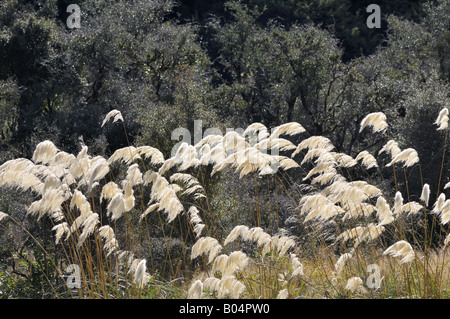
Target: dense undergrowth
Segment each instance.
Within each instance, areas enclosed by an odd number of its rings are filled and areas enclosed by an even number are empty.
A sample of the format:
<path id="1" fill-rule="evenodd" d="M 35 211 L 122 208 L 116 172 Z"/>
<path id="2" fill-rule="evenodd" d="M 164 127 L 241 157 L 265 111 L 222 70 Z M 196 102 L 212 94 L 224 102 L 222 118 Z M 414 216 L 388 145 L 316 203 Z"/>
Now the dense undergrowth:
<path id="1" fill-rule="evenodd" d="M 414 173 L 421 174 L 421 162 L 413 146 L 402 150 L 394 140 L 389 139 L 389 125 L 384 113 L 371 113 L 362 120 L 360 128 L 385 137 L 385 145 L 377 155 L 363 150 L 355 158 L 337 151 L 326 136 L 310 136 L 301 124 L 294 122 L 283 124 L 270 131 L 260 123 L 251 124 L 241 133 L 233 131 L 223 135 L 208 135 L 195 145 L 181 144 L 167 160 L 158 149 L 150 146 L 130 146 L 116 150 L 109 158 L 91 155 L 83 143 L 78 154 L 66 153 L 47 140 L 37 145 L 31 160 L 23 158 L 7 161 L 0 166 L 0 186 L 9 191 L 19 191 L 30 198 L 26 216 L 19 220 L 10 214 L 0 213 L 2 234 L 14 240 L 14 230 L 21 230 L 32 244 L 11 256 L 0 272 L 0 297 L 74 298 L 449 298 L 449 260 L 446 248 L 449 241 L 450 201 L 446 199 L 444 177 L 448 172 L 443 155 L 437 194 L 430 194 L 430 186 L 423 183 L 421 195 L 409 193 L 408 177 L 412 168 L 419 167 Z M 448 136 L 448 108 L 443 108 L 435 123 L 442 134 L 442 144 L 446 147 Z M 102 125 L 122 125 L 123 119 L 119 111 L 114 110 L 107 115 Z M 30 219 L 47 230 L 47 238 L 36 237 L 28 228 Z M 238 207 L 236 197 L 248 196 L 246 207 Z M 288 229 L 286 220 L 297 226 Z M 386 182 L 386 170 L 393 183 Z"/>

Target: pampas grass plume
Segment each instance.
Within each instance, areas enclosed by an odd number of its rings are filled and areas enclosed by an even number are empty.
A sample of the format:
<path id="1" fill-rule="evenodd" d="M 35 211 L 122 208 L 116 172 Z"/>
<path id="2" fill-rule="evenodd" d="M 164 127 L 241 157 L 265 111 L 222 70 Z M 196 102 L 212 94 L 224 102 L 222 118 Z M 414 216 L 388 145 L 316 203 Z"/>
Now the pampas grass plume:
<path id="1" fill-rule="evenodd" d="M 141 259 L 137 265 L 134 275 L 134 283 L 138 285 L 141 289 L 142 288 L 147 284 L 151 277 L 151 276 L 146 273 L 146 261 L 144 258 L 142 261 Z"/>
<path id="2" fill-rule="evenodd" d="M 365 127 L 369 126 L 373 128 L 373 132 L 382 132 L 386 130 L 388 126 L 386 119 L 386 115 L 384 113 L 380 112 L 374 112 L 376 113 L 371 113 L 366 116 L 361 122 L 361 124 L 359 132 L 361 133 Z"/>
<path id="3" fill-rule="evenodd" d="M 408 263 L 413 261 L 415 257 L 415 254 L 413 249 L 411 245 L 407 242 L 403 240 L 400 240 L 386 249 L 383 253 L 383 255 L 390 255 L 394 257 L 402 257 L 400 263 Z"/>
<path id="4" fill-rule="evenodd" d="M 444 130 L 448 128 L 449 116 L 449 112 L 448 108 L 443 108 L 440 112 L 438 117 L 434 123 L 435 124 L 440 126 L 436 129 L 439 130 Z"/>
<path id="5" fill-rule="evenodd" d="M 424 184 L 420 198 L 420 200 L 424 202 L 427 207 L 429 203 L 430 190 L 430 186 L 428 184 Z"/>
<path id="6" fill-rule="evenodd" d="M 194 282 L 189 289 L 187 298 L 190 299 L 201 299 L 203 288 L 203 284 L 201 280 L 195 280 Z"/>
<path id="7" fill-rule="evenodd" d="M 5 213 L 0 211 L 0 221 L 4 219 L 5 217 L 9 217 L 9 215 Z"/>
<path id="8" fill-rule="evenodd" d="M 352 292 L 358 292 L 364 294 L 368 293 L 367 292 L 367 289 L 363 286 L 363 282 L 361 278 L 359 277 L 353 277 L 349 279 L 348 279 L 345 289 L 349 290 Z"/>
<path id="9" fill-rule="evenodd" d="M 105 117 L 102 123 L 101 127 L 103 127 L 110 118 L 113 118 L 113 123 L 117 122 L 119 120 L 123 122 L 124 120 L 122 116 L 121 112 L 115 109 L 111 111 L 110 111 Z"/>

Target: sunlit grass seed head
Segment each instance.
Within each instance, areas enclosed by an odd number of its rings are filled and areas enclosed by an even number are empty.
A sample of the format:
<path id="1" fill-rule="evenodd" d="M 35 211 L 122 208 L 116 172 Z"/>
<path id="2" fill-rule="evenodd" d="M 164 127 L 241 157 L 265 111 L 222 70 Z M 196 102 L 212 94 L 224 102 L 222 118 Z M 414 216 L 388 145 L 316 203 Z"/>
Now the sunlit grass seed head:
<path id="1" fill-rule="evenodd" d="M 388 125 L 386 116 L 384 113 L 380 112 L 374 112 L 376 113 L 371 113 L 369 114 L 361 121 L 360 128 L 359 132 L 361 133 L 364 129 L 366 126 L 372 127 L 373 132 L 383 132 L 387 129 Z"/>
<path id="2" fill-rule="evenodd" d="M 190 299 L 201 299 L 203 291 L 203 284 L 201 280 L 195 280 L 192 284 L 189 289 L 187 298 Z"/>
<path id="3" fill-rule="evenodd" d="M 403 167 L 410 167 L 419 162 L 419 158 L 417 152 L 412 148 L 408 148 L 402 151 L 393 158 L 391 162 L 386 165 L 388 167 L 393 165 L 394 163 L 403 162 Z"/>
<path id="4" fill-rule="evenodd" d="M 402 258 L 399 263 L 408 263 L 412 262 L 415 258 L 415 253 L 411 245 L 407 242 L 403 240 L 400 240 L 386 249 L 383 253 L 383 255 L 390 255 L 394 257 L 398 257 Z"/>
<path id="5" fill-rule="evenodd" d="M 352 254 L 350 253 L 343 253 L 338 259 L 334 266 L 336 274 L 340 274 L 348 261 L 352 258 Z"/>
<path id="6" fill-rule="evenodd" d="M 391 159 L 395 158 L 401 151 L 401 150 L 399 147 L 397 142 L 393 140 L 389 140 L 383 147 L 379 152 L 379 154 L 381 154 L 385 152 L 390 154 L 391 155 Z"/>
<path id="7" fill-rule="evenodd" d="M 113 118 L 113 123 L 114 123 L 120 120 L 121 121 L 123 122 L 124 120 L 122 115 L 121 112 L 115 109 L 111 111 L 105 116 L 105 117 L 103 121 L 101 126 L 103 127 L 109 119 Z"/>
<path id="8" fill-rule="evenodd" d="M 438 116 L 438 117 L 434 123 L 435 124 L 439 126 L 437 129 L 438 130 L 445 130 L 448 128 L 449 116 L 449 112 L 448 108 L 443 108 L 440 112 Z"/>
<path id="9" fill-rule="evenodd" d="M 363 282 L 361 278 L 359 277 L 353 277 L 349 279 L 348 279 L 345 289 L 350 291 L 359 293 L 364 294 L 368 293 L 367 289 L 363 286 Z"/>
<path id="10" fill-rule="evenodd" d="M 151 277 L 147 272 L 146 263 L 146 259 L 141 259 L 143 260 L 140 260 L 136 267 L 136 269 L 134 275 L 134 280 L 133 278 L 134 283 L 138 285 L 140 287 L 138 288 L 143 288 L 148 282 L 151 278 Z"/>
<path id="11" fill-rule="evenodd" d="M 380 196 L 377 200 L 376 206 L 377 214 L 379 221 L 379 225 L 386 225 L 391 223 L 394 221 L 394 217 L 390 208 L 387 202 L 384 197 Z"/>
<path id="12" fill-rule="evenodd" d="M 222 247 L 217 240 L 217 239 L 210 237 L 200 237 L 192 247 L 191 252 L 191 259 L 195 259 L 197 257 L 201 255 L 206 254 L 208 255 L 208 263 L 212 262 L 213 260 L 219 253 L 222 249 Z"/>
<path id="13" fill-rule="evenodd" d="M 359 153 L 355 159 L 357 161 L 361 160 L 362 162 L 362 164 L 366 169 L 375 168 L 379 167 L 377 161 L 374 156 L 367 151 L 363 151 Z"/>
<path id="14" fill-rule="evenodd" d="M 425 206 L 428 206 L 429 202 L 430 191 L 430 187 L 429 185 L 425 183 L 423 187 L 422 192 L 420 198 L 421 201 L 425 203 Z"/>
<path id="15" fill-rule="evenodd" d="M 50 141 L 46 140 L 38 144 L 36 147 L 32 157 L 32 161 L 33 161 L 38 164 L 38 163 L 47 164 L 58 152 L 59 151 L 57 147 Z"/>

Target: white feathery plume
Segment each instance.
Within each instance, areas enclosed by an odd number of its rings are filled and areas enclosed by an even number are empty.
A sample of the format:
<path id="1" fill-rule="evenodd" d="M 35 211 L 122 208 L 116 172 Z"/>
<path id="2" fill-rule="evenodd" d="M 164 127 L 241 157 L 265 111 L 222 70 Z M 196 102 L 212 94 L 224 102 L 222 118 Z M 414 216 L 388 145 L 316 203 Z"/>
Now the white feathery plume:
<path id="1" fill-rule="evenodd" d="M 341 203 L 344 208 L 352 207 L 349 205 L 359 205 L 369 199 L 369 197 L 366 193 L 365 190 L 357 186 L 354 186 L 350 183 L 344 180 L 337 180 L 331 185 L 325 188 L 322 192 L 326 197 L 334 203 Z"/>
<path id="2" fill-rule="evenodd" d="M 109 157 L 108 162 L 110 164 L 116 161 L 120 161 L 130 165 L 134 160 L 138 160 L 142 159 L 139 154 L 137 150 L 134 146 L 129 146 L 122 148 L 118 149 Z"/>
<path id="3" fill-rule="evenodd" d="M 177 181 L 181 181 L 188 187 L 190 187 L 199 183 L 198 179 L 191 175 L 192 174 L 179 173 L 175 173 L 170 176 L 170 181 L 172 182 Z"/>
<path id="4" fill-rule="evenodd" d="M 374 240 L 377 238 L 384 232 L 385 228 L 383 225 L 376 225 L 372 223 L 370 223 L 366 228 L 365 232 L 360 239 L 360 241 L 361 241 L 366 238 L 367 238 L 370 240 Z"/>
<path id="5" fill-rule="evenodd" d="M 133 165 L 129 166 L 127 171 L 126 180 L 130 182 L 132 187 L 133 186 L 138 185 L 143 183 L 143 176 L 139 168 L 138 164 L 131 164 Z"/>
<path id="6" fill-rule="evenodd" d="M 112 215 L 111 218 L 112 220 L 116 220 L 120 218 L 123 214 L 125 211 L 124 201 L 124 197 L 122 192 L 118 193 L 112 198 L 107 207 L 107 214 L 108 216 Z"/>
<path id="7" fill-rule="evenodd" d="M 45 180 L 44 184 L 43 193 L 44 193 L 49 189 L 57 189 L 62 186 L 62 183 L 60 179 L 55 175 L 48 175 Z"/>
<path id="8" fill-rule="evenodd" d="M 441 212 L 442 208 L 443 207 L 446 200 L 446 197 L 444 193 L 441 193 L 438 198 L 436 202 L 435 202 L 433 206 L 432 213 L 437 214 L 439 214 Z"/>
<path id="9" fill-rule="evenodd" d="M 419 158 L 417 153 L 414 149 L 410 148 L 409 148 L 402 151 L 393 158 L 391 162 L 386 165 L 388 167 L 398 162 L 404 162 L 403 168 L 404 167 L 410 167 L 419 162 Z"/>
<path id="10" fill-rule="evenodd" d="M 301 214 L 306 215 L 304 222 L 306 222 L 312 219 L 327 220 L 341 213 L 346 212 L 342 208 L 336 205 L 329 199 L 321 194 L 314 194 L 305 196 L 300 200 L 299 207 L 301 207 Z"/>
<path id="11" fill-rule="evenodd" d="M 288 299 L 289 295 L 288 289 L 283 289 L 279 291 L 277 295 L 276 299 Z"/>
<path id="12" fill-rule="evenodd" d="M 233 299 L 239 299 L 241 294 L 245 291 L 246 287 L 243 283 L 236 279 L 231 289 L 230 297 Z"/>
<path id="13" fill-rule="evenodd" d="M 103 199 L 111 200 L 116 194 L 121 193 L 122 193 L 122 191 L 119 186 L 115 183 L 111 181 L 112 182 L 109 182 L 103 186 L 100 197 L 100 203 L 102 203 Z"/>
<path id="14" fill-rule="evenodd" d="M 134 283 L 138 285 L 141 289 L 146 285 L 151 278 L 151 277 L 146 271 L 146 261 L 147 260 L 144 259 L 140 260 L 136 268 L 134 275 L 134 280 L 133 278 Z"/>
<path id="15" fill-rule="evenodd" d="M 176 194 L 174 190 L 169 186 L 169 182 L 157 172 L 153 172 L 149 175 L 146 174 L 146 183 L 151 182 L 153 183 L 151 191 L 151 201 L 155 201 L 159 203 L 159 210 L 163 210 L 167 213 L 168 217 L 168 223 L 172 222 L 184 209 L 184 208 Z"/>
<path id="16" fill-rule="evenodd" d="M 289 122 L 276 127 L 272 132 L 270 136 L 270 139 L 277 138 L 281 135 L 285 134 L 290 135 L 296 135 L 301 133 L 306 132 L 306 131 L 302 125 L 296 122 Z"/>
<path id="17" fill-rule="evenodd" d="M 291 253 L 290 255 L 290 259 L 292 267 L 292 272 L 291 277 L 299 276 L 303 276 L 304 274 L 303 270 L 303 266 L 302 264 L 296 255 L 297 254 Z"/>
<path id="18" fill-rule="evenodd" d="M 448 201 L 447 199 L 442 207 L 441 214 L 440 213 L 441 223 L 444 225 L 450 222 L 450 198 Z"/>
<path id="19" fill-rule="evenodd" d="M 410 214 L 416 214 L 425 207 L 422 206 L 422 205 L 417 202 L 413 201 L 403 204 L 401 209 L 402 213 L 405 212 L 406 212 Z"/>
<path id="20" fill-rule="evenodd" d="M 124 206 L 125 212 L 128 212 L 134 207 L 135 203 L 134 190 L 133 192 L 132 184 L 131 182 L 127 180 L 123 180 L 122 183 L 123 188 L 124 192 L 124 198 L 123 196 L 124 202 Z"/>
<path id="21" fill-rule="evenodd" d="M 379 225 L 386 225 L 392 223 L 394 220 L 394 218 L 390 208 L 384 197 L 379 196 L 377 200 L 376 206 L 377 214 L 379 221 Z"/>
<path id="22" fill-rule="evenodd" d="M 355 159 L 357 161 L 362 160 L 362 165 L 366 167 L 366 169 L 369 169 L 374 167 L 378 167 L 377 161 L 376 160 L 374 156 L 367 151 L 363 151 L 359 153 Z"/>
<path id="23" fill-rule="evenodd" d="M 103 226 L 99 228 L 99 232 L 100 236 L 104 239 L 105 243 L 104 248 L 107 252 L 107 256 L 108 256 L 112 253 L 118 250 L 118 244 L 115 235 L 114 231 L 110 226 L 106 225 Z"/>
<path id="24" fill-rule="evenodd" d="M 288 169 L 300 167 L 300 165 L 292 159 L 285 156 L 277 156 L 276 158 L 279 163 L 281 168 L 285 170 L 289 170 Z"/>
<path id="25" fill-rule="evenodd" d="M 82 222 L 83 230 L 80 236 L 77 244 L 77 248 L 80 248 L 83 243 L 89 235 L 91 235 L 94 231 L 96 226 L 100 223 L 99 219 L 99 215 L 96 213 L 92 213 Z"/>
<path id="26" fill-rule="evenodd" d="M 288 140 L 281 138 L 270 138 L 264 141 L 267 141 L 266 147 L 260 148 L 259 147 L 260 150 L 265 152 L 269 149 L 273 151 L 274 150 L 288 151 L 289 150 L 296 149 L 296 147 L 293 143 Z"/>
<path id="27" fill-rule="evenodd" d="M 32 157 L 32 161 L 36 163 L 39 163 L 46 164 L 57 154 L 59 150 L 57 148 L 51 141 L 45 140 L 37 145 Z"/>
<path id="28" fill-rule="evenodd" d="M 436 129 L 439 130 L 445 130 L 448 128 L 449 116 L 449 112 L 448 108 L 444 107 L 440 112 L 438 117 L 434 123 L 435 124 L 440 126 Z"/>
<path id="29" fill-rule="evenodd" d="M 226 260 L 226 263 L 222 273 L 224 277 L 225 276 L 231 275 L 235 273 L 236 271 L 241 270 L 241 271 L 245 269 L 249 263 L 247 255 L 241 251 L 235 251 L 230 254 Z"/>
<path id="30" fill-rule="evenodd" d="M 121 112 L 115 109 L 111 111 L 110 111 L 106 116 L 103 121 L 101 127 L 103 127 L 110 118 L 113 117 L 113 123 L 118 122 L 116 121 L 120 120 L 123 122 L 124 120 L 122 116 Z"/>
<path id="31" fill-rule="evenodd" d="M 63 235 L 69 233 L 69 228 L 67 222 L 63 222 L 63 223 L 58 224 L 53 227 L 52 230 L 56 231 L 55 238 L 55 244 L 58 244 Z"/>
<path id="32" fill-rule="evenodd" d="M 212 268 L 212 272 L 213 274 L 218 271 L 223 275 L 225 272 L 225 271 L 227 264 L 228 259 L 228 255 L 224 254 L 217 256 L 214 260 L 214 262 Z"/>
<path id="33" fill-rule="evenodd" d="M 0 211 L 0 221 L 4 219 L 5 217 L 9 217 L 9 215 L 5 213 Z"/>
<path id="34" fill-rule="evenodd" d="M 223 137 L 221 133 L 217 134 L 212 134 L 210 133 L 203 137 L 200 142 L 199 142 L 194 146 L 197 148 L 201 148 L 203 145 L 208 144 L 212 147 L 222 142 Z"/>
<path id="35" fill-rule="evenodd" d="M 430 190 L 430 186 L 426 183 L 425 183 L 422 190 L 421 197 L 420 195 L 420 200 L 425 203 L 425 206 L 428 206 L 429 202 Z"/>
<path id="36" fill-rule="evenodd" d="M 347 168 L 353 167 L 353 166 L 357 165 L 357 160 L 346 154 L 342 153 L 332 153 L 333 156 L 336 162 L 337 166 Z"/>
<path id="37" fill-rule="evenodd" d="M 194 226 L 194 231 L 196 235 L 196 237 L 199 237 L 200 236 L 202 231 L 205 226 L 199 214 L 199 213 L 198 209 L 194 206 L 191 206 L 188 211 L 187 214 L 189 219 Z"/>
<path id="38" fill-rule="evenodd" d="M 348 205 L 350 206 L 343 217 L 343 221 L 349 218 L 356 218 L 362 216 L 368 217 L 369 216 L 377 209 L 372 205 L 368 203 L 361 203 L 357 205 Z"/>
<path id="39" fill-rule="evenodd" d="M 342 240 L 344 242 L 354 238 L 359 238 L 364 233 L 365 229 L 366 228 L 362 226 L 358 226 L 351 229 L 345 231 L 340 234 L 336 239 L 336 241 Z"/>
<path id="40" fill-rule="evenodd" d="M 164 161 L 163 165 L 159 168 L 158 173 L 161 175 L 168 171 L 169 170 L 177 164 L 177 159 L 174 157 L 172 157 Z"/>
<path id="41" fill-rule="evenodd" d="M 197 240 L 197 242 L 192 246 L 191 253 L 191 259 L 194 259 L 199 256 L 204 254 L 208 254 L 209 258 L 208 263 L 209 263 L 215 258 L 222 248 L 222 247 L 215 238 L 209 237 L 202 237 Z"/>
<path id="42" fill-rule="evenodd" d="M 189 195 L 199 191 L 204 191 L 203 187 L 200 185 L 194 185 L 194 186 L 187 188 L 181 195 L 181 196 L 185 195 Z"/>
<path id="43" fill-rule="evenodd" d="M 403 205 L 403 199 L 402 195 L 398 190 L 395 195 L 394 200 L 393 214 L 396 216 L 400 214 L 401 214 Z"/>
<path id="44" fill-rule="evenodd" d="M 200 162 L 198 158 L 197 159 L 198 154 L 194 146 L 190 145 L 187 145 L 187 143 L 183 143 L 183 144 L 178 150 L 175 156 L 177 162 L 181 163 L 180 164 L 178 168 L 179 171 L 184 171 L 191 167 L 199 166 Z"/>
<path id="45" fill-rule="evenodd" d="M 59 189 L 48 189 L 43 195 L 41 199 L 32 203 L 28 208 L 27 213 L 33 215 L 38 215 L 38 221 L 46 214 L 51 214 L 55 212 L 61 212 L 61 206 L 67 198 L 65 192 Z"/>
<path id="46" fill-rule="evenodd" d="M 336 162 L 322 162 L 311 169 L 308 173 L 302 180 L 305 181 L 310 178 L 314 175 L 316 174 L 335 173 L 336 171 L 334 167 L 335 163 Z"/>
<path id="47" fill-rule="evenodd" d="M 355 239 L 355 248 L 364 240 L 367 238 L 370 240 L 374 240 L 385 230 L 384 226 L 371 223 L 367 227 L 359 226 L 353 228 L 345 231 L 339 235 L 336 239 L 337 241 L 342 240 L 344 243 L 350 239 Z"/>
<path id="48" fill-rule="evenodd" d="M 203 283 L 203 288 L 207 290 L 218 291 L 220 282 L 220 279 L 215 277 L 207 277 Z"/>
<path id="49" fill-rule="evenodd" d="M 450 234 L 448 234 L 444 241 L 444 247 L 446 247 L 450 242 Z"/>
<path id="50" fill-rule="evenodd" d="M 366 183 L 368 182 L 362 181 L 355 181 L 347 183 L 351 186 L 354 186 L 359 188 L 365 193 L 367 197 L 371 198 L 373 197 L 377 197 L 382 195 L 382 191 L 380 189 L 373 185 Z"/>
<path id="51" fill-rule="evenodd" d="M 198 165 L 205 166 L 209 165 L 211 161 L 211 148 L 209 144 L 205 144 L 200 150 L 199 156 L 200 155 L 201 155 Z"/>
<path id="52" fill-rule="evenodd" d="M 335 264 L 335 268 L 336 274 L 338 274 L 339 275 L 342 271 L 344 267 L 347 262 L 348 261 L 352 258 L 352 254 L 350 253 L 345 253 L 341 255 Z"/>
<path id="53" fill-rule="evenodd" d="M 187 299 L 201 299 L 203 290 L 203 285 L 202 281 L 198 280 L 195 280 L 189 289 Z"/>
<path id="54" fill-rule="evenodd" d="M 317 148 L 311 148 L 313 149 L 309 149 L 305 155 L 301 163 L 301 165 L 305 164 L 306 162 L 311 161 L 315 158 L 320 156 L 326 153 L 332 154 L 327 149 Z M 337 161 L 336 157 L 332 155 L 333 156 L 335 161 L 337 162 Z"/>
<path id="55" fill-rule="evenodd" d="M 258 122 L 257 122 L 250 124 L 244 131 L 242 135 L 245 136 L 259 132 L 258 135 L 258 139 L 261 140 L 267 138 L 269 135 L 268 131 L 266 126 Z"/>
<path id="56" fill-rule="evenodd" d="M 226 298 L 224 297 L 229 296 L 232 298 L 239 298 L 240 294 L 245 290 L 245 286 L 232 275 L 228 275 L 230 276 L 226 276 L 222 277 L 218 285 L 218 298 Z"/>
<path id="57" fill-rule="evenodd" d="M 96 161 L 94 165 L 90 167 L 88 175 L 89 175 L 88 187 L 88 191 L 90 191 L 95 181 L 102 179 L 109 173 L 109 166 L 107 161 L 103 158 L 99 159 L 101 160 Z"/>
<path id="58" fill-rule="evenodd" d="M 321 136 L 312 136 L 308 138 L 299 143 L 295 151 L 291 154 L 291 158 L 292 158 L 297 154 L 301 152 L 302 150 L 307 149 L 311 150 L 312 149 L 323 149 L 329 151 L 333 150 L 335 148 L 334 147 L 329 139 L 325 137 Z"/>
<path id="59" fill-rule="evenodd" d="M 356 292 L 360 293 L 365 294 L 368 292 L 366 288 L 363 286 L 363 282 L 361 278 L 359 277 L 353 277 L 349 279 L 348 279 L 347 283 L 345 287 L 346 290 L 350 290 L 352 292 Z"/>
<path id="60" fill-rule="evenodd" d="M 150 205 L 144 212 L 140 217 L 140 222 L 144 218 L 150 213 L 159 208 L 160 204 L 159 203 L 155 203 L 155 204 Z"/>
<path id="61" fill-rule="evenodd" d="M 393 140 L 389 140 L 383 147 L 379 152 L 379 154 L 384 153 L 382 152 L 387 152 L 391 154 L 391 160 L 401 152 L 401 150 L 398 146 L 398 144 L 397 142 Z"/>
<path id="62" fill-rule="evenodd" d="M 415 257 L 415 254 L 413 249 L 411 245 L 407 242 L 403 240 L 401 240 L 392 245 L 386 249 L 383 253 L 383 255 L 388 255 L 388 254 L 394 257 L 402 257 L 400 263 L 408 263 L 413 261 Z"/>
<path id="63" fill-rule="evenodd" d="M 250 145 L 240 134 L 234 131 L 229 131 L 223 136 L 222 143 L 224 150 L 227 152 L 232 151 L 230 150 L 241 151 L 247 149 Z"/>
<path id="64" fill-rule="evenodd" d="M 383 132 L 386 130 L 388 126 L 387 119 L 385 114 L 381 112 L 376 112 L 368 114 L 361 122 L 359 132 L 361 133 L 364 128 L 368 126 L 372 127 L 374 133 L 375 132 Z"/>
<path id="65" fill-rule="evenodd" d="M 170 184 L 168 187 L 172 189 L 175 193 L 177 193 L 183 190 L 182 187 L 177 184 Z"/>
<path id="66" fill-rule="evenodd" d="M 331 168 L 329 172 L 322 173 L 311 180 L 311 183 L 314 184 L 326 185 L 327 184 L 337 182 L 342 182 L 346 180 L 342 175 L 338 174 L 336 170 Z"/>
<path id="67" fill-rule="evenodd" d="M 238 238 L 240 235 L 243 239 L 244 238 L 250 229 L 246 226 L 244 225 L 238 225 L 233 228 L 233 229 L 229 234 L 227 237 L 224 242 L 224 245 L 226 245 L 231 242 L 232 242 Z"/>
<path id="68" fill-rule="evenodd" d="M 156 148 L 148 146 L 141 146 L 136 149 L 136 151 L 146 159 L 151 158 L 151 163 L 154 164 L 160 164 L 164 163 L 164 157 L 161 151 Z"/>

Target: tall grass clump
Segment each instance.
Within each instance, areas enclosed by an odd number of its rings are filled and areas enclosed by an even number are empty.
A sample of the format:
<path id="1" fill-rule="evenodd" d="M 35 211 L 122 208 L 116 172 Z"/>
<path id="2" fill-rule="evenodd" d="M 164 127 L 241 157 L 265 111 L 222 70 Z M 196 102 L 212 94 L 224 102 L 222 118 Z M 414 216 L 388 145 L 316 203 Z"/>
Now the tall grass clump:
<path id="1" fill-rule="evenodd" d="M 240 133 L 234 131 L 221 135 L 207 135 L 194 146 L 183 142 L 169 159 L 152 146 L 127 146 L 116 150 L 109 158 L 90 155 L 87 146 L 81 143 L 79 154 L 68 154 L 49 141 L 38 143 L 31 159 L 19 158 L 0 165 L 0 186 L 32 194 L 36 199 L 27 206 L 27 215 L 39 222 L 47 221 L 51 227 L 55 249 L 51 252 L 9 212 L 0 212 L 1 224 L 10 222 L 22 228 L 36 244 L 35 249 L 46 255 L 53 264 L 58 275 L 57 283 L 47 280 L 54 297 L 101 298 L 441 298 L 450 296 L 447 248 L 449 241 L 450 204 L 444 193 L 450 184 L 441 185 L 447 170 L 443 154 L 436 194 L 431 194 L 429 184 L 421 183 L 422 194 L 411 194 L 408 185 L 409 171 L 416 166 L 422 182 L 420 157 L 412 146 L 403 149 L 390 137 L 387 117 L 381 111 L 367 115 L 361 122 L 360 133 L 368 129 L 386 139 L 378 154 L 363 150 L 354 156 L 338 152 L 328 137 L 310 136 L 301 124 L 294 122 L 284 124 L 270 130 L 261 123 L 253 123 Z M 444 108 L 434 123 L 442 134 L 445 151 L 448 138 L 448 109 Z M 67 265 L 78 265 L 80 269 L 80 285 L 74 288 L 67 280 Z M 105 118 L 102 125 L 122 125 L 127 134 L 121 113 L 114 109 Z M 288 218 L 296 220 L 298 232 L 280 226 L 287 213 L 282 207 L 290 207 Z M 248 202 L 242 208 L 232 197 L 247 194 Z M 230 190 L 223 198 L 215 187 L 214 182 Z M 393 180 L 392 187 L 385 180 Z"/>

